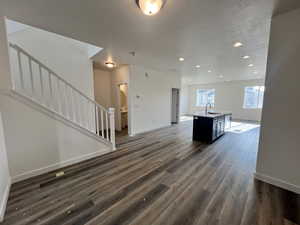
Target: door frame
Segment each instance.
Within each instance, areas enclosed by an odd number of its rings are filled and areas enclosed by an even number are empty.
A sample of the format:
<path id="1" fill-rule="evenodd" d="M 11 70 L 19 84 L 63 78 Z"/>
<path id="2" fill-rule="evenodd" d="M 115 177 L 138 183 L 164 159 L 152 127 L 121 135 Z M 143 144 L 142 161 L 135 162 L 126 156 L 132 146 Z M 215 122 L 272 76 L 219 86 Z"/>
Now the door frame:
<path id="1" fill-rule="evenodd" d="M 121 83 L 117 83 L 117 105 L 116 109 L 118 112 L 117 111 L 118 117 L 118 127 L 121 129 L 117 131 L 122 131 L 121 120 L 122 119 L 121 116 L 121 99 L 120 86 L 123 85 L 127 85 L 127 99 L 128 115 L 127 113 L 128 121 L 128 134 L 129 132 L 130 126 L 129 122 L 130 123 L 129 119 L 130 117 L 129 98 L 129 83 L 127 82 L 119 82 Z"/>
<path id="2" fill-rule="evenodd" d="M 180 121 L 180 88 L 172 88 L 171 91 L 171 124 L 178 124 Z M 177 116 L 176 121 L 173 121 L 173 93 L 174 89 L 177 93 L 177 105 L 176 110 Z"/>

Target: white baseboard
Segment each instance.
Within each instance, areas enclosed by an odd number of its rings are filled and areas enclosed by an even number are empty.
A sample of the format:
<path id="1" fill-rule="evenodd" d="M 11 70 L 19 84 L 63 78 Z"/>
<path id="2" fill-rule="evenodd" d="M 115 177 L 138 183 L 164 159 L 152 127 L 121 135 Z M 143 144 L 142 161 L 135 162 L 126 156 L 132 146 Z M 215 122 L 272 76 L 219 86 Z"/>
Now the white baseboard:
<path id="1" fill-rule="evenodd" d="M 259 180 L 281 188 L 285 189 L 289 191 L 294 192 L 298 194 L 300 194 L 300 187 L 289 183 L 280 179 L 272 177 L 259 173 L 255 172 L 257 173 L 254 173 L 254 177 Z"/>
<path id="2" fill-rule="evenodd" d="M 76 157 L 72 159 L 57 163 L 50 165 L 46 167 L 41 168 L 27 172 L 24 173 L 13 177 L 12 179 L 12 183 L 15 183 L 21 181 L 37 176 L 56 170 L 64 167 L 68 166 L 96 157 L 109 153 L 114 152 L 111 150 L 106 150 L 104 151 L 99 151 L 81 156 L 80 157 Z"/>
<path id="3" fill-rule="evenodd" d="M 0 201 L 0 224 L 4 219 L 5 214 L 8 198 L 10 193 L 11 181 L 10 179 L 9 179 L 6 189 L 4 193 L 3 199 L 1 203 Z"/>

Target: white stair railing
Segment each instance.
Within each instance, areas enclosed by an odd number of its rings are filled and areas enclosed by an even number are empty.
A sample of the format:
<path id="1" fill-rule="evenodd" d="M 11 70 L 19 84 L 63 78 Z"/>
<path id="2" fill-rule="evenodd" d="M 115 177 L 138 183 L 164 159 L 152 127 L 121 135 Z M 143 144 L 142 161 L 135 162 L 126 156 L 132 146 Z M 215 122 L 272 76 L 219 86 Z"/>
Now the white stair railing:
<path id="1" fill-rule="evenodd" d="M 32 56 L 19 46 L 10 43 L 10 60 L 12 72 L 12 78 L 13 90 L 19 94 L 41 105 L 51 111 L 74 123 L 82 128 L 91 132 L 102 138 L 106 141 L 111 143 L 114 150 L 115 150 L 115 135 L 114 108 L 107 109 L 88 97 L 69 83 L 56 74 L 56 73 Z"/>

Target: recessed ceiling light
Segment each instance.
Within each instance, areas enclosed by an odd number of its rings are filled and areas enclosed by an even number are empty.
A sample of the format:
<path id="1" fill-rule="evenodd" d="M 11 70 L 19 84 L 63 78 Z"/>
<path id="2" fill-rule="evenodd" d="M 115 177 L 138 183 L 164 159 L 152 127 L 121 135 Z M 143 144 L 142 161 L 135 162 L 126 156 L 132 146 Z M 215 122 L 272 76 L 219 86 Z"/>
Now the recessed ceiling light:
<path id="1" fill-rule="evenodd" d="M 252 64 L 247 65 L 250 67 L 251 67 L 255 66 Z"/>
<path id="2" fill-rule="evenodd" d="M 165 4 L 166 0 L 136 0 L 136 2 L 138 6 L 142 11 L 145 15 L 151 16 L 157 14 Z"/>
<path id="3" fill-rule="evenodd" d="M 238 48 L 238 47 L 242 47 L 244 45 L 240 42 L 235 42 L 237 43 L 234 43 L 233 47 Z"/>
<path id="4" fill-rule="evenodd" d="M 180 56 L 179 61 L 184 61 L 185 60 L 182 56 L 181 58 Z"/>
<path id="5" fill-rule="evenodd" d="M 211 73 L 213 71 L 209 70 L 208 69 L 208 73 Z"/>
<path id="6" fill-rule="evenodd" d="M 249 59 L 251 57 L 247 55 L 246 55 L 241 58 L 245 59 Z"/>
<path id="7" fill-rule="evenodd" d="M 200 65 L 196 65 L 196 68 L 200 68 L 201 66 Z"/>
<path id="8" fill-rule="evenodd" d="M 115 63 L 111 62 L 107 62 L 105 63 L 106 67 L 110 68 L 114 68 L 115 67 Z"/>

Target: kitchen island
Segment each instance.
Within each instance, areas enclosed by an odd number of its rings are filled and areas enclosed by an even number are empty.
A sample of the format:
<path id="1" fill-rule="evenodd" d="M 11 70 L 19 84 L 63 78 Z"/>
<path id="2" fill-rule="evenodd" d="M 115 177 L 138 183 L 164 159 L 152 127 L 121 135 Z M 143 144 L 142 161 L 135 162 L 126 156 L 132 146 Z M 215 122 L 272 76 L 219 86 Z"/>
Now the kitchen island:
<path id="1" fill-rule="evenodd" d="M 225 134 L 225 129 L 229 127 L 231 122 L 232 113 L 228 112 L 207 112 L 209 113 L 202 112 L 198 112 L 200 113 L 195 113 L 193 117 L 193 140 L 198 141 L 209 143 L 213 142 Z"/>

